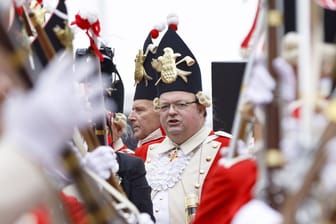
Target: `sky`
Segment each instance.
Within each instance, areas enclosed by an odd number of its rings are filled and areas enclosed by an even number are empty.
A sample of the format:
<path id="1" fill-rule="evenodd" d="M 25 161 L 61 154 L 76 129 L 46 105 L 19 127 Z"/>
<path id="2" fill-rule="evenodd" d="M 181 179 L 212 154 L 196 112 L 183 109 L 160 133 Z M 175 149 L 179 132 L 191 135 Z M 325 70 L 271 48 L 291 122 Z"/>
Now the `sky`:
<path id="1" fill-rule="evenodd" d="M 211 62 L 220 62 L 239 61 L 244 60 L 240 53 L 240 44 L 249 31 L 255 15 L 258 0 L 212 0 L 206 1 L 184 0 L 141 0 L 143 1 L 129 0 L 116 1 L 108 0 L 66 0 L 70 21 L 74 21 L 74 15 L 80 11 L 93 13 L 97 15 L 101 24 L 101 32 L 100 39 L 115 51 L 114 61 L 121 76 L 125 87 L 125 99 L 124 112 L 127 113 L 131 110 L 132 101 L 135 88 L 134 85 L 134 60 L 138 50 L 142 48 L 143 43 L 149 32 L 156 25 L 166 21 L 166 16 L 174 12 L 179 18 L 178 33 L 189 47 L 196 58 L 201 68 L 203 89 L 206 94 L 211 97 Z M 88 47 L 89 42 L 83 31 L 75 31 L 74 48 Z M 212 112 L 210 108 L 208 120 L 211 120 Z M 164 35 L 161 33 L 157 41 Z"/>

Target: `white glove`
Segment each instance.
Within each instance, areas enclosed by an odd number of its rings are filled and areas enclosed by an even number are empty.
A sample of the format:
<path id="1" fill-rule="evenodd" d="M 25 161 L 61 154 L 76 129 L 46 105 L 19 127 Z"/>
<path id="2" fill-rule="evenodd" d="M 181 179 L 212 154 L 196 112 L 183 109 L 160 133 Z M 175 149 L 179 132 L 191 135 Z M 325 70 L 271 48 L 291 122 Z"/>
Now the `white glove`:
<path id="1" fill-rule="evenodd" d="M 150 214 L 144 213 L 140 213 L 139 219 L 141 219 L 137 222 L 140 224 L 154 224 L 154 223 L 149 215 Z"/>
<path id="2" fill-rule="evenodd" d="M 336 178 L 334 174 L 336 169 L 336 152 L 335 148 L 336 144 L 336 138 L 333 138 L 328 142 L 326 146 L 327 154 L 326 162 L 323 169 L 322 168 L 321 176 L 321 180 L 326 192 L 330 194 L 334 194 L 336 191 Z"/>
<path id="3" fill-rule="evenodd" d="M 4 135 L 6 140 L 15 145 L 22 152 L 46 166 L 50 166 L 58 159 L 60 154 L 68 139 L 71 138 L 75 127 L 82 128 L 88 124 L 89 119 L 96 119 L 100 116 L 103 116 L 104 110 L 96 105 L 94 105 L 95 110 L 89 111 L 83 97 L 79 93 L 75 87 L 75 83 L 88 79 L 89 76 L 93 74 L 94 68 L 94 64 L 79 60 L 76 64 L 76 71 L 73 71 L 73 60 L 71 54 L 67 54 L 62 57 L 56 56 L 42 73 L 40 77 L 32 90 L 26 93 L 20 92 L 10 94 L 3 107 L 4 129 Z M 88 94 L 90 98 L 96 99 L 101 92 L 100 84 L 97 79 L 92 81 L 92 88 Z"/>
<path id="4" fill-rule="evenodd" d="M 243 141 L 239 139 L 236 144 L 236 148 L 235 149 L 237 152 L 239 156 L 251 155 L 251 148 Z M 229 147 L 224 147 L 220 149 L 221 157 L 223 158 L 227 158 L 229 154 Z"/>
<path id="5" fill-rule="evenodd" d="M 149 214 L 147 213 L 140 213 L 138 217 L 134 216 L 136 215 L 131 215 L 127 217 L 127 223 L 130 224 L 154 224 L 154 223 L 151 218 Z"/>
<path id="6" fill-rule="evenodd" d="M 272 65 L 274 69 L 279 77 L 279 87 L 280 97 L 285 100 L 290 102 L 291 101 L 295 100 L 296 96 L 297 89 L 296 86 L 296 82 L 295 73 L 293 68 L 284 58 L 278 57 L 272 61 Z"/>
<path id="7" fill-rule="evenodd" d="M 262 201 L 255 199 L 253 199 L 240 208 L 237 212 L 233 218 L 231 222 L 233 224 L 244 224 L 248 223 L 253 224 L 281 224 L 282 222 L 282 217 L 280 213 L 270 207 L 265 203 Z"/>
<path id="8" fill-rule="evenodd" d="M 99 146 L 99 147 L 92 151 L 93 152 L 88 152 L 85 156 L 83 160 L 83 165 L 87 168 L 94 172 L 99 176 L 104 179 L 108 179 L 111 175 L 112 172 L 113 174 L 117 173 L 119 169 L 119 165 L 116 158 L 116 154 L 110 146 Z"/>
<path id="9" fill-rule="evenodd" d="M 258 105 L 262 104 L 269 103 L 273 100 L 273 91 L 275 87 L 275 82 L 270 74 L 261 61 L 257 61 L 253 66 L 251 76 L 248 84 L 247 85 L 245 93 L 246 100 L 252 103 L 253 104 Z"/>

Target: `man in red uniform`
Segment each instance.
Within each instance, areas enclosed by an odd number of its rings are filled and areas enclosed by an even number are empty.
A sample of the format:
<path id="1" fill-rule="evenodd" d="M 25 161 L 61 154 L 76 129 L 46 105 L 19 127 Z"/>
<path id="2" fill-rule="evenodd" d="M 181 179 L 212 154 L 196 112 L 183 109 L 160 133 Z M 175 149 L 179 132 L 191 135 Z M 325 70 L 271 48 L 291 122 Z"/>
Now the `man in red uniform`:
<path id="1" fill-rule="evenodd" d="M 148 146 L 153 143 L 161 142 L 165 135 L 164 131 L 160 124 L 159 116 L 159 112 L 155 110 L 153 102 L 157 95 L 157 91 L 155 86 L 155 82 L 157 75 L 157 73 L 151 65 L 151 62 L 155 53 L 156 46 L 154 48 L 151 32 L 146 39 L 142 51 L 140 51 L 136 58 L 135 79 L 137 85 L 135 91 L 134 100 L 131 113 L 129 114 L 128 119 L 132 125 L 134 136 L 138 141 L 138 145 L 135 151 L 135 155 L 142 158 L 145 162 L 147 155 Z"/>
<path id="2" fill-rule="evenodd" d="M 154 66 L 160 74 L 157 84 L 159 100 L 156 105 L 159 109 L 160 113 L 160 120 L 167 136 L 161 143 L 151 144 L 150 149 L 147 154 L 147 160 L 146 164 L 147 174 L 147 178 L 152 188 L 152 198 L 156 223 L 186 223 L 186 207 L 191 199 L 195 199 L 195 204 L 199 203 L 196 198 L 200 197 L 203 185 L 207 181 L 207 177 L 212 172 L 213 166 L 217 166 L 221 148 L 228 146 L 230 138 L 228 134 L 222 133 L 226 136 L 219 136 L 212 129 L 205 126 L 206 114 L 206 108 L 212 104 L 209 99 L 202 91 L 202 85 L 200 68 L 194 56 L 185 43 L 176 32 L 177 26 L 177 18 L 173 15 L 170 20 L 169 28 L 162 38 L 157 50 L 153 63 Z"/>

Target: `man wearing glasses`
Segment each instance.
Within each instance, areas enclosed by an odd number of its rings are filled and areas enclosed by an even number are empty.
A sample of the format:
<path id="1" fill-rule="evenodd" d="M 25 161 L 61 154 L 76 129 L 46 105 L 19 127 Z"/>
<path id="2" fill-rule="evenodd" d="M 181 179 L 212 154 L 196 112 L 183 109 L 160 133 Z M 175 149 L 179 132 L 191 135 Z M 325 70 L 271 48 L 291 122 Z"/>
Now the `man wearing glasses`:
<path id="1" fill-rule="evenodd" d="M 153 67 L 159 72 L 160 76 L 156 82 L 159 99 L 155 102 L 155 106 L 160 113 L 160 122 L 168 136 L 160 143 L 152 144 L 149 148 L 146 161 L 147 177 L 148 181 L 152 188 L 152 195 L 154 214 L 156 219 L 156 223 L 162 224 L 175 223 L 191 223 L 201 196 L 203 184 L 207 181 L 207 176 L 211 172 L 213 166 L 217 166 L 217 162 L 220 157 L 219 151 L 223 147 L 228 146 L 229 142 L 229 135 L 225 136 L 219 136 L 215 134 L 213 130 L 205 126 L 206 110 L 211 104 L 210 100 L 202 91 L 201 74 L 200 69 L 194 56 L 182 39 L 177 34 L 171 25 L 162 38 L 157 50 L 154 60 L 152 62 Z"/>

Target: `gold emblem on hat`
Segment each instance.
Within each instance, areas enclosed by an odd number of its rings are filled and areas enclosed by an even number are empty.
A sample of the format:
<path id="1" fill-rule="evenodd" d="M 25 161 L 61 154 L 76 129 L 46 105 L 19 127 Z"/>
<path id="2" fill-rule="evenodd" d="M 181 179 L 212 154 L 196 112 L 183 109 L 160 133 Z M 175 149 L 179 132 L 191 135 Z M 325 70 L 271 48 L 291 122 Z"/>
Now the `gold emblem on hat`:
<path id="1" fill-rule="evenodd" d="M 186 56 L 182 59 L 180 61 L 176 62 L 177 57 L 179 57 L 182 55 L 179 53 L 174 53 L 173 49 L 168 47 L 167 47 L 163 49 L 164 53 L 164 54 L 156 59 L 153 59 L 152 64 L 153 68 L 157 70 L 157 71 L 161 73 L 161 75 L 157 82 L 154 84 L 157 85 L 161 79 L 165 84 L 170 84 L 176 81 L 177 77 L 179 76 L 187 83 L 188 81 L 186 76 L 190 75 L 192 73 L 189 71 L 185 71 L 178 68 L 177 69 L 177 65 L 183 62 L 187 62 L 186 63 L 189 67 L 193 65 L 195 62 L 190 56 Z"/>
<path id="2" fill-rule="evenodd" d="M 144 54 L 143 50 L 139 50 L 138 54 L 136 55 L 135 64 L 135 71 L 134 75 L 135 81 L 135 85 L 139 84 L 144 78 L 145 80 L 145 84 L 147 87 L 148 83 L 148 80 L 152 80 L 152 77 L 148 75 L 144 67 L 144 63 L 148 54 L 149 51 L 155 53 L 156 49 L 156 47 L 152 47 L 154 46 L 150 44 L 147 48 L 145 53 Z"/>
<path id="3" fill-rule="evenodd" d="M 72 43 L 74 38 L 74 35 L 72 31 L 69 26 L 67 21 L 64 21 L 65 26 L 62 28 L 58 25 L 55 27 L 54 27 L 53 31 L 55 32 L 56 36 L 60 42 L 67 50 L 72 51 L 73 47 Z"/>

